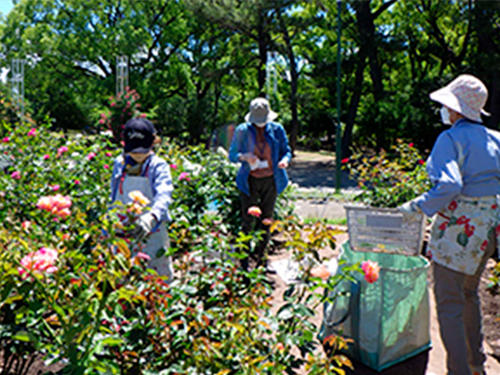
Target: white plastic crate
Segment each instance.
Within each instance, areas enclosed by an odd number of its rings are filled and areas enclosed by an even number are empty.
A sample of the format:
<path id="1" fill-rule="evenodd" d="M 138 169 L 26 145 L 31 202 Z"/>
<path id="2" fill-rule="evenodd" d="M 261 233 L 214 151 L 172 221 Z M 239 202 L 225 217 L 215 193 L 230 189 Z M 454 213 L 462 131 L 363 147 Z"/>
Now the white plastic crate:
<path id="1" fill-rule="evenodd" d="M 408 220 L 399 210 L 391 208 L 382 208 L 358 205 L 345 205 L 349 238 L 349 242 L 352 249 L 358 251 L 372 251 L 412 255 L 419 255 L 422 244 L 426 222 L 423 214 L 416 215 L 415 220 Z"/>

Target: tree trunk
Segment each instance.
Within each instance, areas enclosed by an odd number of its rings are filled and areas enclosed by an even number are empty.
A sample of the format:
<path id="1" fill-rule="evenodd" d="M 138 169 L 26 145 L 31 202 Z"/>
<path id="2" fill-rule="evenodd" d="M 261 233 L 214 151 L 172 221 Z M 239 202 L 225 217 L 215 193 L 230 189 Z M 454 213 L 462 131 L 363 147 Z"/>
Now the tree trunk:
<path id="1" fill-rule="evenodd" d="M 358 53 L 359 59 L 355 75 L 355 82 L 350 101 L 346 121 L 346 123 L 342 139 L 342 146 L 341 151 L 342 158 L 349 157 L 351 152 L 350 148 L 352 140 L 352 135 L 353 127 L 355 122 L 357 111 L 361 96 L 362 90 L 362 85 L 364 72 L 366 65 L 366 54 L 365 49 L 361 48 Z"/>
<path id="2" fill-rule="evenodd" d="M 295 56 L 289 34 L 280 12 L 277 12 L 282 30 L 283 36 L 285 43 L 290 67 L 291 83 L 290 102 L 290 106 L 292 117 L 291 121 L 290 138 L 290 145 L 293 154 L 295 152 L 297 141 L 299 120 L 298 122 L 298 107 L 297 99 L 298 77 L 297 66 Z"/>

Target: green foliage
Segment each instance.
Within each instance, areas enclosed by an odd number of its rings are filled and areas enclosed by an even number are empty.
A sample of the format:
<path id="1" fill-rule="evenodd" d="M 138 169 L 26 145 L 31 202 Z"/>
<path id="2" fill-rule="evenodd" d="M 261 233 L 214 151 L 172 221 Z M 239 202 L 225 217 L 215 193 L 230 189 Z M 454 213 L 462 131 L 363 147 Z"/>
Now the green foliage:
<path id="1" fill-rule="evenodd" d="M 399 139 L 396 145 L 392 146 L 390 154 L 383 150 L 370 156 L 362 154 L 357 154 L 348 159 L 343 160 L 344 168 L 348 169 L 352 178 L 358 180 L 358 187 L 363 190 L 355 199 L 367 205 L 377 207 L 396 207 L 412 199 L 428 190 L 430 185 L 421 155 L 412 143 L 408 144 Z"/>
<path id="2" fill-rule="evenodd" d="M 99 124 L 103 126 L 105 130 L 111 130 L 114 142 L 118 144 L 123 141 L 122 134 L 125 127 L 125 123 L 132 118 L 139 117 L 146 117 L 146 115 L 140 113 L 139 96 L 135 90 L 130 90 L 127 86 L 125 91 L 115 96 L 109 97 L 109 102 L 108 113 L 102 113 L 100 117 Z"/>

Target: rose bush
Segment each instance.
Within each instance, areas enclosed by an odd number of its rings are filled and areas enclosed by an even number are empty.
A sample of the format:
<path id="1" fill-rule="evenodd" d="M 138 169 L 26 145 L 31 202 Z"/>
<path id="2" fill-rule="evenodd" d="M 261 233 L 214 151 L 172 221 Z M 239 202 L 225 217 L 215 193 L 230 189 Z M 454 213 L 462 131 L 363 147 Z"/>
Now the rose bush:
<path id="1" fill-rule="evenodd" d="M 238 266 L 250 238 L 257 234 L 240 235 L 240 206 L 235 181 L 236 168 L 222 155 L 197 147 L 182 149 L 166 141 L 157 152 L 170 163 L 175 190 L 171 212 L 174 219 L 170 226 L 171 248 L 166 251 L 175 259 L 176 275 L 171 285 L 145 266 L 147 260 L 133 241 L 123 237 L 124 228 L 117 215 L 134 215 L 132 205 L 145 203 L 139 195 L 130 206 L 109 207 L 110 164 L 121 151 L 108 135 L 87 136 L 49 132 L 49 125 L 19 126 L 2 129 L 5 140 L 0 145 L 0 152 L 13 162 L 0 177 L 0 319 L 0 350 L 3 356 L 2 374 L 12 370 L 18 374 L 27 373 L 35 355 L 41 356 L 46 362 L 59 364 L 61 374 L 273 374 L 292 373 L 305 364 L 312 374 L 326 374 L 349 363 L 344 357 L 317 358 L 312 354 L 320 343 L 315 339 L 316 327 L 306 320 L 313 312 L 311 294 L 315 294 L 314 306 L 321 302 L 320 288 L 332 288 L 335 281 L 314 277 L 309 268 L 303 271 L 303 285 L 287 293 L 287 302 L 276 315 L 271 308 L 271 289 L 261 268 L 245 273 Z M 319 259 L 319 249 L 328 244 L 334 246 L 334 231 L 324 226 L 305 227 L 296 218 L 287 216 L 290 211 L 286 192 L 280 201 L 273 229 L 282 231 L 289 239 L 285 245 L 299 259 L 307 256 Z M 349 272 L 362 271 L 358 266 L 346 266 L 340 277 L 348 277 Z M 306 243 L 297 237 L 300 232 L 309 233 Z"/>
<path id="2" fill-rule="evenodd" d="M 396 145 L 392 146 L 390 152 L 383 150 L 368 156 L 362 153 L 356 154 L 349 158 L 342 160 L 344 168 L 348 169 L 352 178 L 358 181 L 358 186 L 363 192 L 355 198 L 364 204 L 375 207 L 396 207 L 412 199 L 426 191 L 431 187 L 425 168 L 425 163 L 421 155 L 412 143 L 406 143 L 398 139 Z"/>

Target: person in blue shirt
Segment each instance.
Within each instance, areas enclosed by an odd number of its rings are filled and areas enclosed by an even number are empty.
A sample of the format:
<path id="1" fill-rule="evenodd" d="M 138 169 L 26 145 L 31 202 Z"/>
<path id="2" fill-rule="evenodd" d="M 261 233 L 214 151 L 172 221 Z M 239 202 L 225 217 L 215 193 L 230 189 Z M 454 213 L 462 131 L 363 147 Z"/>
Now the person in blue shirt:
<path id="1" fill-rule="evenodd" d="M 273 217 L 276 199 L 278 194 L 282 193 L 288 184 L 288 179 L 286 171 L 292 156 L 285 130 L 282 125 L 273 121 L 278 117 L 277 113 L 271 110 L 269 103 L 265 98 L 258 97 L 251 101 L 250 110 L 245 117 L 246 121 L 236 127 L 230 147 L 229 160 L 235 163 L 241 163 L 236 180 L 237 187 L 240 191 L 241 203 L 242 227 L 244 233 L 248 233 L 253 230 L 257 220 L 259 229 L 264 231 L 264 235 L 253 254 L 258 266 L 264 265 L 267 256 L 265 251 L 270 238 L 269 222 Z M 249 213 L 248 209 L 253 206 L 260 207 L 261 215 L 257 218 Z M 248 257 L 242 261 L 242 267 L 248 270 Z"/>
<path id="2" fill-rule="evenodd" d="M 148 205 L 149 209 L 138 215 L 134 223 L 134 227 L 128 235 L 145 243 L 145 247 L 141 251 L 149 256 L 148 267 L 154 269 L 159 275 L 164 276 L 171 280 L 173 276 L 171 258 L 164 255 L 169 247 L 169 239 L 165 223 L 171 220 L 169 212 L 173 188 L 169 164 L 154 153 L 153 146 L 159 139 L 154 125 L 149 121 L 143 118 L 134 118 L 125 123 L 124 134 L 124 153 L 115 159 L 111 182 L 111 202 L 119 201 L 125 205 L 134 201 L 132 192 L 139 191 L 149 201 Z"/>
<path id="3" fill-rule="evenodd" d="M 441 336 L 447 352 L 448 375 L 484 375 L 483 364 L 485 360 L 482 343 L 480 303 L 477 290 L 480 278 L 489 257 L 496 251 L 500 232 L 500 133 L 482 125 L 481 113 L 486 114 L 483 110 L 488 95 L 485 85 L 476 77 L 462 74 L 446 86 L 430 94 L 430 98 L 442 105 L 441 112 L 442 122 L 452 127 L 440 134 L 427 161 L 426 169 L 433 186 L 429 191 L 400 207 L 405 216 L 421 211 L 430 217 L 435 215 L 427 254 L 433 260 L 434 285 Z"/>

